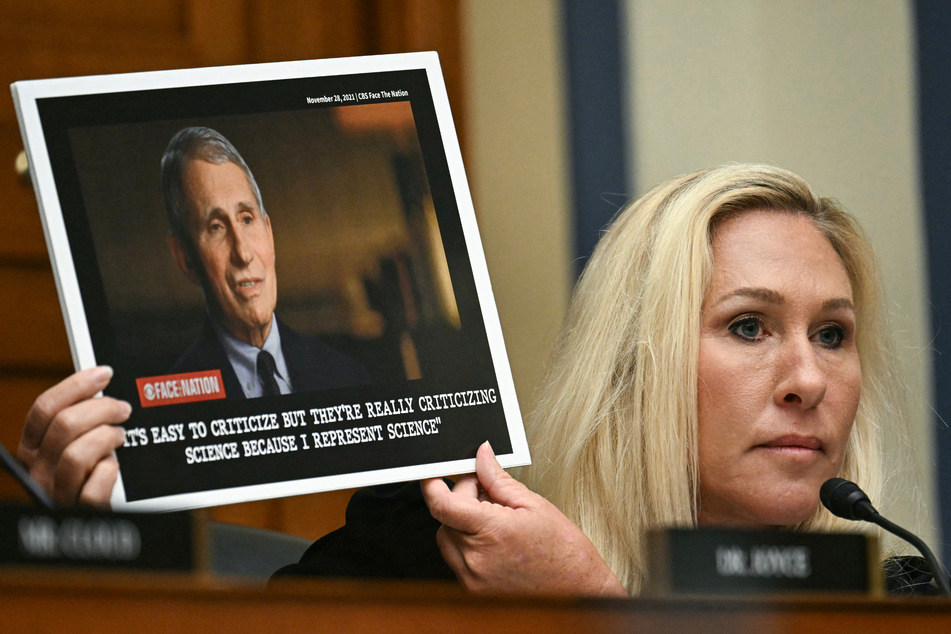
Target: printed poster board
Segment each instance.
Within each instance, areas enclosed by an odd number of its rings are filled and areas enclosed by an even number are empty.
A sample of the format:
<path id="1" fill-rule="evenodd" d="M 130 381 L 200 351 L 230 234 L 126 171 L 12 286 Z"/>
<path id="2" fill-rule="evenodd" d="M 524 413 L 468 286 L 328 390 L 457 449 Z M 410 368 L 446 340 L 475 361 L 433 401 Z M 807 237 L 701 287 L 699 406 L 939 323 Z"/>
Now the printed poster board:
<path id="1" fill-rule="evenodd" d="M 132 404 L 125 445 L 117 450 L 121 473 L 111 501 L 116 509 L 166 510 L 223 504 L 473 471 L 476 447 L 488 439 L 505 467 L 527 464 L 530 459 L 437 54 L 408 54 L 17 82 L 12 88 L 76 368 L 108 363 L 116 374 L 104 393 Z M 256 357 L 262 348 L 273 352 L 270 362 Z"/>

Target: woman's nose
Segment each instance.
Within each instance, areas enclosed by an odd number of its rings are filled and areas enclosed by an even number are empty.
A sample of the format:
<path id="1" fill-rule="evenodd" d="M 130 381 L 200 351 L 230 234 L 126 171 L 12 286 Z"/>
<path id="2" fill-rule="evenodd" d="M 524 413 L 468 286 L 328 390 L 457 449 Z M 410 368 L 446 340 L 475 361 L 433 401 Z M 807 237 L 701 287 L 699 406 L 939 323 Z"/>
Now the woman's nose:
<path id="1" fill-rule="evenodd" d="M 813 408 L 823 400 L 827 387 L 827 377 L 820 364 L 815 346 L 806 338 L 783 342 L 780 364 L 780 378 L 777 383 L 774 398 L 777 404 L 798 404 L 805 409 Z"/>

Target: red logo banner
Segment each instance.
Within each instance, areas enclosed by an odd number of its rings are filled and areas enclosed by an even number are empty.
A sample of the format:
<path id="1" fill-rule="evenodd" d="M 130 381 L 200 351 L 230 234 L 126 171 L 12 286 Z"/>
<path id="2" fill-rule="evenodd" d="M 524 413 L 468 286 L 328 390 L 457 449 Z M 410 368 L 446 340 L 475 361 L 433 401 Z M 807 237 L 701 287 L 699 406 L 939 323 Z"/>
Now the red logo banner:
<path id="1" fill-rule="evenodd" d="M 136 380 L 142 408 L 226 398 L 220 370 L 205 371 L 138 378 Z"/>

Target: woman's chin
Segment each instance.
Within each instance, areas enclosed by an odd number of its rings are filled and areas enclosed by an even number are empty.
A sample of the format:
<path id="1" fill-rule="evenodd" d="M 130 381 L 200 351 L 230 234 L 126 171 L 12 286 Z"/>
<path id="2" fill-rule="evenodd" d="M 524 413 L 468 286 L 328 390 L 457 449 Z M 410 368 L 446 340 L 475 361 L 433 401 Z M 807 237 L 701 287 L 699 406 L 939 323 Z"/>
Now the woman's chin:
<path id="1" fill-rule="evenodd" d="M 787 497 L 782 500 L 772 500 L 756 509 L 751 509 L 751 514 L 758 519 L 757 523 L 764 526 L 782 527 L 787 526 L 794 526 L 806 521 L 812 517 L 818 507 L 818 501 L 813 494 L 806 498 L 798 499 L 791 499 Z"/>
<path id="2" fill-rule="evenodd" d="M 811 518 L 819 505 L 817 493 L 807 490 L 796 494 L 795 487 L 780 495 L 752 495 L 736 504 L 719 509 L 708 506 L 706 510 L 701 507 L 698 520 L 699 526 L 729 526 L 751 528 L 786 527 L 797 525 Z"/>

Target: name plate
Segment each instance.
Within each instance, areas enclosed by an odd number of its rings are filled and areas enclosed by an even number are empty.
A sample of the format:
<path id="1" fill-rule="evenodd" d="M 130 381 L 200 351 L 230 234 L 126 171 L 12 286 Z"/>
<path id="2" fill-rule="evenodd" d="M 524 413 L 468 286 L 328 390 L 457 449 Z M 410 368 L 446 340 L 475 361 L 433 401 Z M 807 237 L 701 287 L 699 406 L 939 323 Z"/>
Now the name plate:
<path id="1" fill-rule="evenodd" d="M 756 531 L 729 529 L 669 529 L 648 533 L 649 567 L 646 594 L 741 594 L 794 591 L 881 593 L 883 585 L 877 539 L 861 534 L 800 533 L 781 531 Z"/>
<path id="2" fill-rule="evenodd" d="M 187 571 L 195 569 L 199 557 L 198 540 L 194 537 L 199 523 L 190 513 L 145 514 L 104 512 L 82 509 L 48 511 L 28 506 L 0 506 L 0 565 L 39 566 Z"/>

